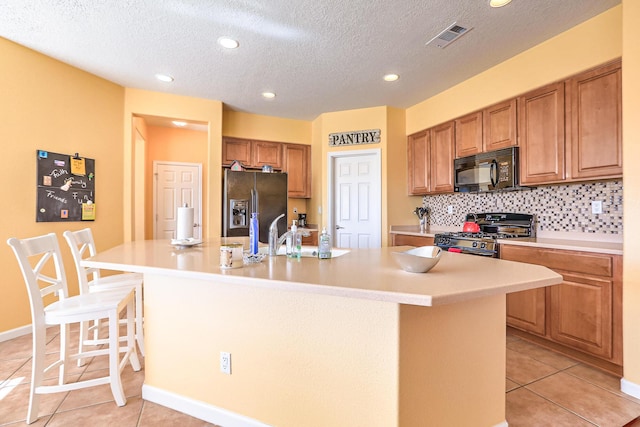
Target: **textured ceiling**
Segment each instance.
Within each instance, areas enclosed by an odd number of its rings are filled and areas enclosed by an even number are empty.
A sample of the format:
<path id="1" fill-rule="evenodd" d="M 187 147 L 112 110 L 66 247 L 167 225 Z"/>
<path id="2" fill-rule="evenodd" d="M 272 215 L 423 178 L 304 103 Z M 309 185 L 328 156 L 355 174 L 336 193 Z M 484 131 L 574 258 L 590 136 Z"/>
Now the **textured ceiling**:
<path id="1" fill-rule="evenodd" d="M 405 109 L 421 101 L 618 4 L 621 0 L 516 0 L 501 9 L 491 9 L 486 0 L 119 0 L 0 0 L 0 36 L 126 87 L 178 94 L 222 101 L 228 109 L 272 116 L 310 120 L 325 112 L 386 105 Z M 444 49 L 424 44 L 454 22 L 473 29 Z M 224 50 L 215 41 L 221 36 L 231 36 L 240 42 L 240 49 Z M 154 78 L 155 73 L 165 73 L 176 77 L 173 83 L 161 83 Z M 396 72 L 401 78 L 393 83 L 383 81 L 382 75 Z M 271 101 L 261 98 L 262 91 L 274 91 L 278 96 Z"/>

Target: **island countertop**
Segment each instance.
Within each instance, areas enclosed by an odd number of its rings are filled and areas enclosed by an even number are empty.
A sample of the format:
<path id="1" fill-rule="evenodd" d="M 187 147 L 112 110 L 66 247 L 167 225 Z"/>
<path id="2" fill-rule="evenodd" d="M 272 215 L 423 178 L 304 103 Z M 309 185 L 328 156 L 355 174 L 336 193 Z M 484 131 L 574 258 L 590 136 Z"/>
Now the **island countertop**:
<path id="1" fill-rule="evenodd" d="M 82 263 L 86 266 L 108 269 L 157 274 L 194 279 L 214 279 L 219 283 L 239 284 L 265 288 L 381 301 L 422 306 L 431 306 L 461 302 L 480 297 L 508 293 L 561 283 L 561 276 L 544 267 L 490 258 L 444 252 L 440 261 L 429 273 L 408 273 L 398 267 L 392 257 L 391 251 L 402 251 L 402 247 L 367 249 L 355 249 L 344 255 L 327 260 L 312 258 L 290 259 L 283 256 L 267 257 L 261 262 L 234 269 L 220 269 L 219 264 L 220 255 L 219 244 L 206 242 L 200 245 L 183 249 L 173 248 L 168 240 L 148 240 L 130 242 L 102 252 Z"/>

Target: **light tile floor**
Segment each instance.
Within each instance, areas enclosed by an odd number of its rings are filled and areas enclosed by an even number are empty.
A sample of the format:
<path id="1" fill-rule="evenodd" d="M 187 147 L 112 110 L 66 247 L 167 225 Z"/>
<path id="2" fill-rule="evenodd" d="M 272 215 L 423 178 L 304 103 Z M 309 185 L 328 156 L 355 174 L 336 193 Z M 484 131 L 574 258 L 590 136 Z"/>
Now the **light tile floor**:
<path id="1" fill-rule="evenodd" d="M 517 337 L 507 334 L 506 371 L 506 417 L 510 427 L 567 426 L 632 427 L 640 427 L 640 421 L 635 420 L 640 416 L 640 400 L 620 392 L 620 378 L 601 371 Z"/>
<path id="2" fill-rule="evenodd" d="M 566 426 L 639 427 L 640 401 L 621 392 L 618 378 L 508 334 L 507 339 L 506 393 L 506 416 L 510 427 Z M 40 418 L 33 426 L 88 426 L 96 427 L 116 425 L 121 427 L 168 426 L 179 425 L 189 427 L 213 425 L 141 399 L 141 388 L 144 378 L 144 368 L 139 372 L 134 372 L 129 365 L 123 372 L 123 382 L 128 401 L 125 407 L 116 407 L 107 385 L 65 393 L 46 395 L 41 399 Z M 0 426 L 12 426 L 25 425 L 31 368 L 31 334 L 0 343 Z M 105 358 L 96 358 L 82 368 L 72 368 L 74 378 L 89 378 L 98 374 L 107 367 Z M 46 351 L 52 355 L 58 351 L 57 335 L 54 329 L 50 329 Z M 49 381 L 54 381 L 54 376 L 50 375 Z"/>

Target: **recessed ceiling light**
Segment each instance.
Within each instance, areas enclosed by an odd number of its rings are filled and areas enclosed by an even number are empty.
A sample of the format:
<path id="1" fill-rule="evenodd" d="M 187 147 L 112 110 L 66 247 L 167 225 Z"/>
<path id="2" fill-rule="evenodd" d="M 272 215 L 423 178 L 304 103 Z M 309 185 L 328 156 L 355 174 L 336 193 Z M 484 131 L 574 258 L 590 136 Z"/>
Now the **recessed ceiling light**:
<path id="1" fill-rule="evenodd" d="M 187 122 L 183 121 L 179 121 L 175 120 L 171 122 L 174 124 L 174 125 L 179 127 L 183 127 L 187 125 Z"/>
<path id="2" fill-rule="evenodd" d="M 396 74 L 385 74 L 383 78 L 385 81 L 390 82 L 397 81 L 399 78 L 400 77 Z"/>
<path id="3" fill-rule="evenodd" d="M 221 37 L 216 41 L 223 47 L 229 49 L 234 49 L 238 47 L 239 46 L 239 42 L 235 40 L 228 37 Z"/>
<path id="4" fill-rule="evenodd" d="M 271 99 L 275 98 L 276 94 L 272 92 L 264 92 L 263 91 L 262 96 L 267 99 Z"/>
<path id="5" fill-rule="evenodd" d="M 491 7 L 495 8 L 502 7 L 510 3 L 512 1 L 510 0 L 490 0 L 489 3 Z"/>
<path id="6" fill-rule="evenodd" d="M 155 76 L 157 79 L 163 82 L 173 82 L 174 80 L 174 78 L 173 77 L 169 75 L 157 73 Z"/>

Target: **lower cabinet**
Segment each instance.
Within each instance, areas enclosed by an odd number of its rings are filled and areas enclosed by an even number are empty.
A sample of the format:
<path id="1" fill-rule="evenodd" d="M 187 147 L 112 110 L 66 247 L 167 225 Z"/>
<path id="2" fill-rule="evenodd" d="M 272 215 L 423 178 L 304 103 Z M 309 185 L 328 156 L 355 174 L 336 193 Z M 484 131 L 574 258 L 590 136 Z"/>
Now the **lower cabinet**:
<path id="1" fill-rule="evenodd" d="M 614 365 L 622 366 L 622 256 L 616 255 L 517 246 L 503 244 L 500 249 L 502 259 L 544 265 L 562 275 L 564 280 L 561 284 L 543 288 L 507 294 L 507 325 L 547 341 L 556 349 L 578 358 L 582 353 L 588 357 L 586 361 L 598 365 L 594 361 L 601 360 Z"/>
<path id="2" fill-rule="evenodd" d="M 434 245 L 434 237 L 420 236 L 408 235 L 392 233 L 391 236 L 391 246 L 414 246 L 418 247 L 423 246 L 430 246 Z"/>

